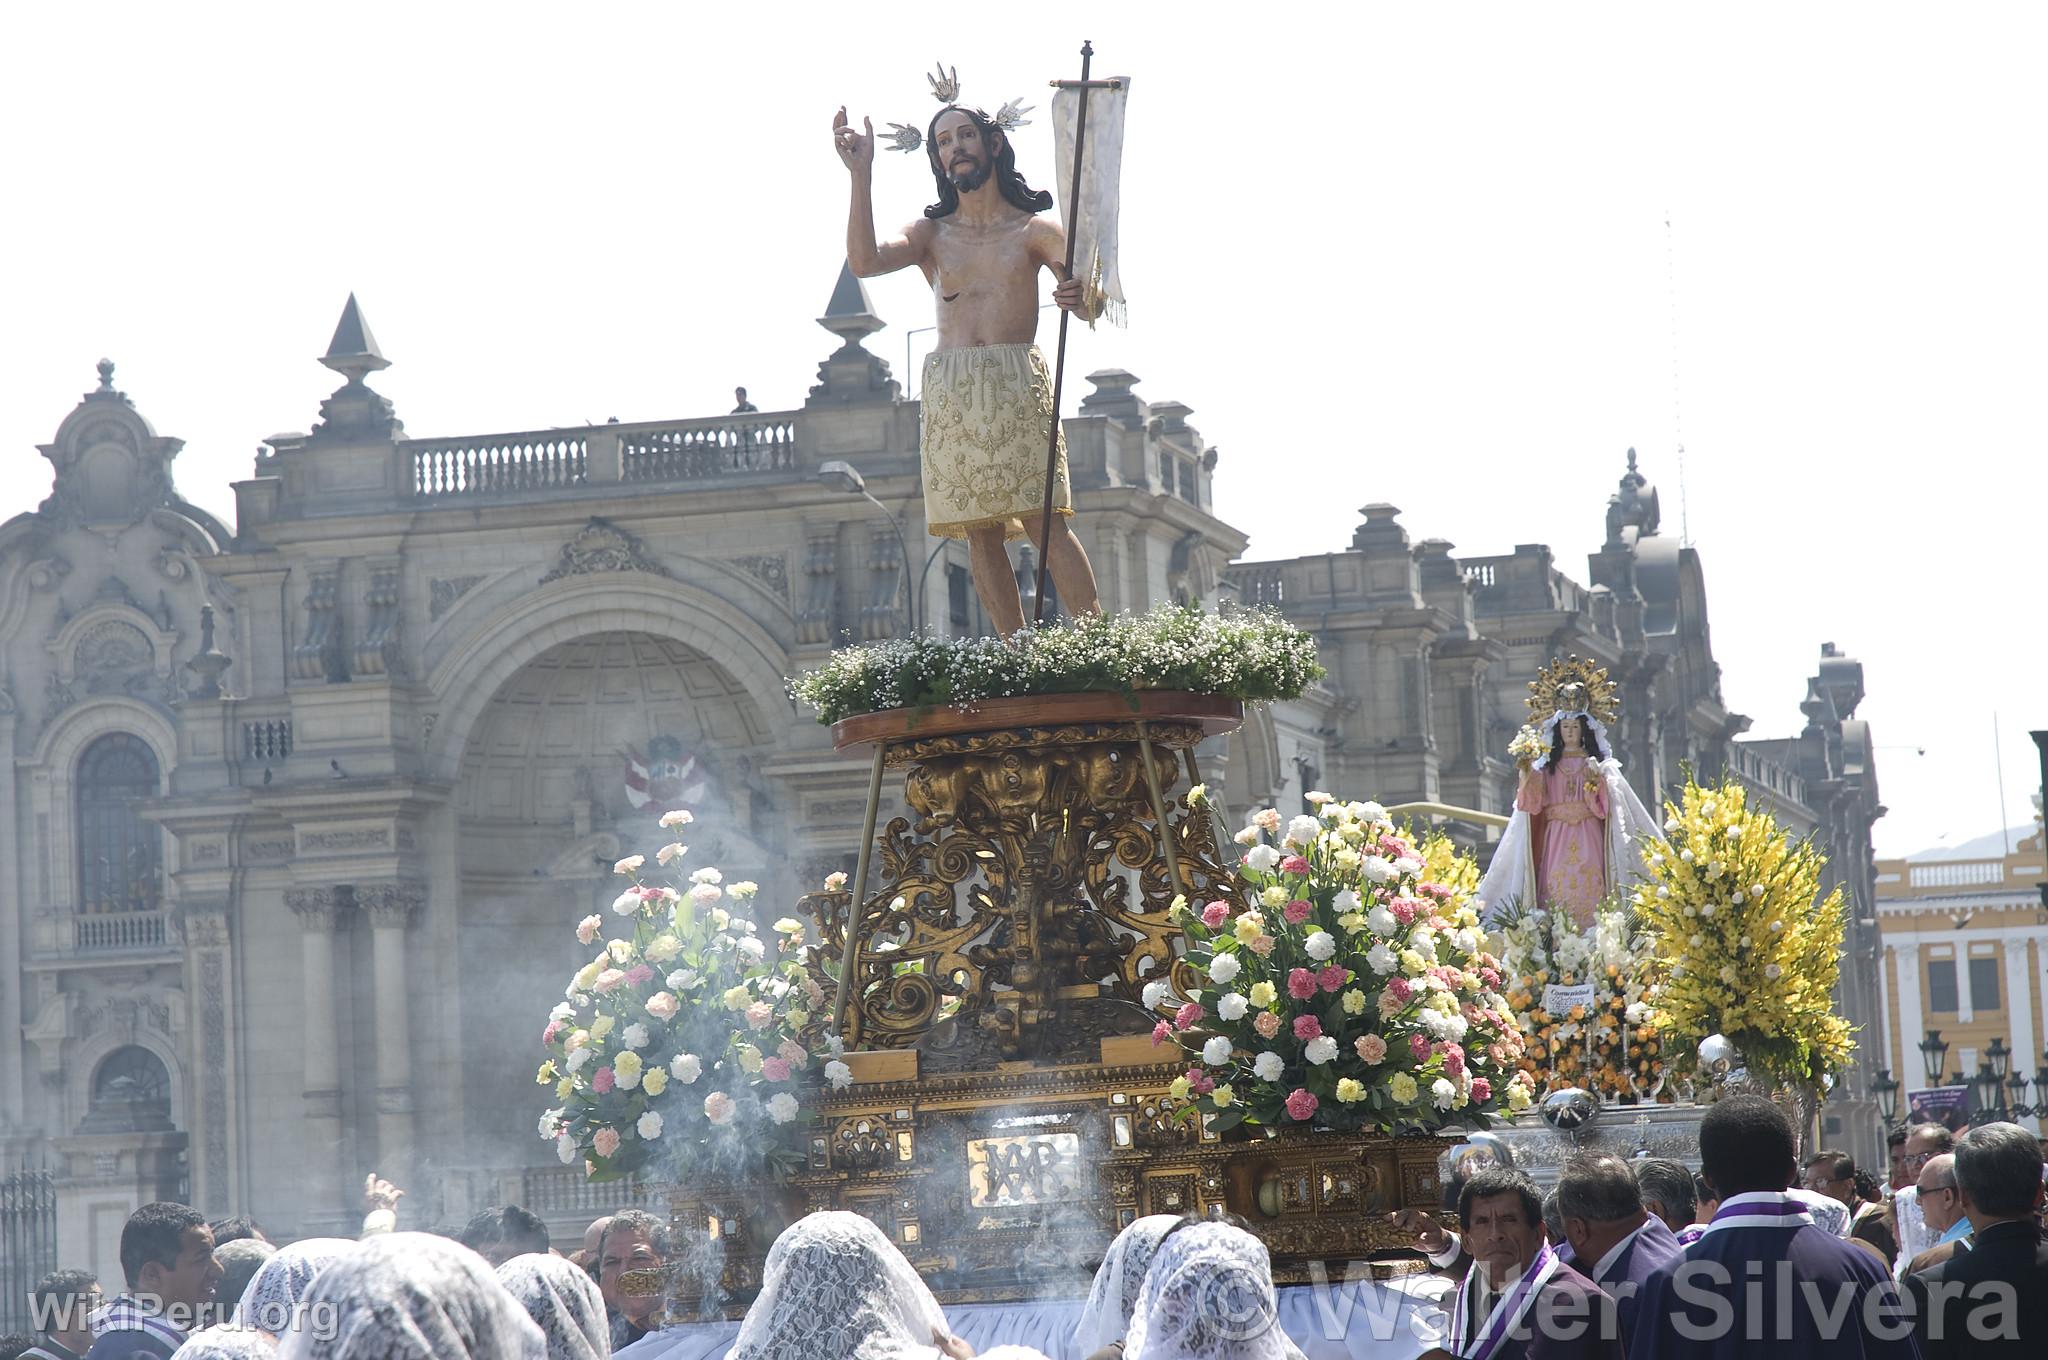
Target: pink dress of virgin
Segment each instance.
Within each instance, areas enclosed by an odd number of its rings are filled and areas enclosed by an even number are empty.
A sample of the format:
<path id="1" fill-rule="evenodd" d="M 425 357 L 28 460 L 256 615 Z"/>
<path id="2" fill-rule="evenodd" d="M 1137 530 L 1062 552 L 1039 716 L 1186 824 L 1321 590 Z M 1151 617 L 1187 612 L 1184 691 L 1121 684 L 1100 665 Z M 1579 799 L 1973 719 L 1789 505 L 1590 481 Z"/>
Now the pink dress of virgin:
<path id="1" fill-rule="evenodd" d="M 1606 894 L 1606 820 L 1610 811 L 1605 781 L 1599 768 L 1584 754 L 1565 754 L 1518 792 L 1516 807 L 1530 815 L 1536 848 L 1537 897 L 1545 908 L 1566 910 L 1582 928 L 1593 923 L 1598 905 Z"/>

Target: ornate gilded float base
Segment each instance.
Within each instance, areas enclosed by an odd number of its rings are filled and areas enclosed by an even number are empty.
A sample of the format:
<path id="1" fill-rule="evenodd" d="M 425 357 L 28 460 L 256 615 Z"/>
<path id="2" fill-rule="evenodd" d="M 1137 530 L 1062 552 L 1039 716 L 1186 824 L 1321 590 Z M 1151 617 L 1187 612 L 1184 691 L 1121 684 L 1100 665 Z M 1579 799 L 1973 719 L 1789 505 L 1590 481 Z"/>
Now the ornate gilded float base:
<path id="1" fill-rule="evenodd" d="M 1307 1282 L 1312 1262 L 1346 1263 L 1386 1255 L 1390 1272 L 1414 1268 L 1411 1242 L 1387 1221 L 1395 1208 L 1438 1206 L 1437 1158 L 1444 1141 L 1300 1129 L 1269 1138 L 1241 1129 L 1225 1140 L 1201 1128 L 1166 1091 L 1183 1065 L 1037 1067 L 1019 1064 L 981 1073 L 917 1076 L 915 1054 L 904 1053 L 895 1079 L 860 1083 L 829 1097 L 811 1137 L 808 1167 L 785 1186 L 682 1186 L 672 1196 L 676 1228 L 705 1245 L 715 1236 L 722 1252 L 721 1310 L 737 1312 L 759 1287 L 762 1258 L 777 1231 L 803 1213 L 836 1208 L 866 1215 L 896 1242 L 944 1302 L 981 1302 L 1085 1294 L 1092 1272 L 1114 1232 L 1140 1215 L 1204 1212 L 1217 1204 L 1246 1218 L 1271 1247 L 1278 1281 Z M 702 1301 L 684 1281 L 676 1312 L 696 1316 Z"/>
<path id="2" fill-rule="evenodd" d="M 841 746 L 878 745 L 873 798 L 886 768 L 902 771 L 904 800 L 912 814 L 889 821 L 870 848 L 876 871 L 856 915 L 851 892 L 820 892 L 803 899 L 823 942 L 810 953 L 811 975 L 827 993 L 837 993 L 842 968 L 850 978 L 840 1034 L 849 1049 L 917 1047 L 931 1070 L 967 1071 L 1022 1057 L 1053 1063 L 1089 1062 L 1101 1038 L 1148 1031 L 1154 1020 L 1137 1006 L 1145 982 L 1171 968 L 1177 927 L 1166 914 L 1177 894 L 1197 901 L 1227 893 L 1231 875 L 1219 858 L 1212 816 L 1180 795 L 1197 777 L 1192 748 L 1205 736 L 1237 726 L 1240 706 L 1206 696 L 1083 694 L 848 719 L 835 730 Z M 847 946 L 849 916 L 857 940 Z"/>

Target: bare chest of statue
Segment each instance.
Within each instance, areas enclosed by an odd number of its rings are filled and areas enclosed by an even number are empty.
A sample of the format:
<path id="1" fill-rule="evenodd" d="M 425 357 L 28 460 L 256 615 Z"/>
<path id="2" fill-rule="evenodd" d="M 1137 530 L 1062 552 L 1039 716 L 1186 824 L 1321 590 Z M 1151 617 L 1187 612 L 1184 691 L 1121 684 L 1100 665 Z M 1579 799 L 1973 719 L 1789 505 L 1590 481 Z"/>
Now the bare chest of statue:
<path id="1" fill-rule="evenodd" d="M 1019 211 L 991 224 L 964 223 L 952 217 L 938 219 L 930 254 L 939 348 L 947 349 L 1033 342 L 1037 330 L 1039 264 L 1032 247 L 1032 217 Z"/>

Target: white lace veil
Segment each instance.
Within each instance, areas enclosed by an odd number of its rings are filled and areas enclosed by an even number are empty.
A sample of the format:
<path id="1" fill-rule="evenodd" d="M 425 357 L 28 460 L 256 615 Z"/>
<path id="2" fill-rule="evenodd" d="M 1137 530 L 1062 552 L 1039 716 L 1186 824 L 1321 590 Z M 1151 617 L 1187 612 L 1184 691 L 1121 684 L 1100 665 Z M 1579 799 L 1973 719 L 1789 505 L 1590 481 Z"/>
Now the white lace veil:
<path id="1" fill-rule="evenodd" d="M 300 1301 L 300 1324 L 282 1337 L 279 1360 L 544 1360 L 546 1349 L 542 1332 L 500 1282 L 484 1258 L 455 1242 L 429 1234 L 400 1232 L 370 1239 L 321 1272 Z"/>
<path id="2" fill-rule="evenodd" d="M 747 1313 L 727 1360 L 934 1360 L 933 1331 L 947 1332 L 944 1315 L 933 1295 L 902 1254 L 870 1220 L 850 1212 L 828 1211 L 811 1214 L 786 1229 L 771 1246 L 764 1265 L 762 1290 Z"/>
<path id="3" fill-rule="evenodd" d="M 290 1330 L 296 1306 L 319 1273 L 355 1250 L 357 1242 L 338 1238 L 308 1238 L 280 1248 L 256 1271 L 235 1307 L 230 1320 L 235 1327 L 255 1328 L 279 1336 Z"/>
<path id="4" fill-rule="evenodd" d="M 1597 763 L 1608 792 L 1609 812 L 1606 824 L 1607 882 L 1613 895 L 1625 901 L 1631 885 L 1642 877 L 1641 849 L 1662 832 L 1624 777 L 1619 762 L 1613 756 L 1605 725 L 1584 712 L 1573 715 L 1557 712 L 1540 729 L 1547 745 L 1564 716 L 1579 716 L 1609 756 Z M 1538 906 L 1535 879 L 1536 858 L 1529 815 L 1518 807 L 1514 810 L 1474 896 L 1483 924 L 1491 927 L 1509 906 L 1517 903 L 1532 911 Z M 1534 764 L 1539 771 L 1549 765 L 1548 749 Z"/>
<path id="5" fill-rule="evenodd" d="M 1300 1355 L 1279 1326 L 1268 1252 L 1263 1243 L 1246 1231 L 1221 1222 L 1201 1222 L 1176 1230 L 1161 1243 L 1143 1282 L 1125 1341 L 1125 1360 L 1289 1360 Z"/>
<path id="6" fill-rule="evenodd" d="M 611 1353 L 610 1328 L 601 1292 L 585 1271 L 564 1258 L 547 1254 L 520 1254 L 497 1268 L 498 1279 L 545 1334 L 547 1360 L 607 1360 Z"/>
<path id="7" fill-rule="evenodd" d="M 172 1360 L 271 1360 L 276 1354 L 276 1344 L 266 1332 L 251 1328 L 223 1324 L 204 1329 L 192 1335 L 173 1353 Z"/>
<path id="8" fill-rule="evenodd" d="M 1161 1240 L 1180 1220 L 1176 1215 L 1143 1216 L 1124 1228 L 1112 1242 L 1096 1273 L 1075 1334 L 1075 1343 L 1079 1356 L 1086 1357 L 1126 1336 L 1141 1286 Z"/>

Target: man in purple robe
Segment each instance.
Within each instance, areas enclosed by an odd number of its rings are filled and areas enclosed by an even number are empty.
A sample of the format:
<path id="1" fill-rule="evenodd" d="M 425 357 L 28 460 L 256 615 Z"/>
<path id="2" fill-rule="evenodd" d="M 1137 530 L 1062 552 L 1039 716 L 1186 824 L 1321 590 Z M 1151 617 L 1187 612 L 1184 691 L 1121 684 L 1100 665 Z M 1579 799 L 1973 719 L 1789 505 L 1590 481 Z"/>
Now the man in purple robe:
<path id="1" fill-rule="evenodd" d="M 1778 1106 L 1758 1096 L 1727 1096 L 1709 1108 L 1700 1125 L 1701 1172 L 1720 1197 L 1712 1222 L 1676 1263 L 1650 1274 L 1637 1304 L 1639 1324 L 1630 1360 L 1908 1360 L 1919 1360 L 1911 1316 L 1886 1272 L 1871 1254 L 1816 1226 L 1805 1206 L 1785 1192 L 1798 1172 L 1792 1126 Z"/>
<path id="2" fill-rule="evenodd" d="M 1562 1231 L 1572 1250 L 1575 1267 L 1616 1301 L 1624 1352 L 1633 1353 L 1640 1289 L 1653 1273 L 1674 1263 L 1683 1252 L 1667 1223 L 1646 1211 L 1633 1167 L 1622 1158 L 1610 1154 L 1579 1157 L 1564 1167 L 1555 1192 L 1562 1216 Z"/>
<path id="3" fill-rule="evenodd" d="M 1611 1300 L 1570 1265 L 1560 1261 L 1545 1240 L 1541 1201 L 1530 1179 L 1520 1171 L 1495 1166 L 1474 1174 L 1461 1191 L 1458 1208 L 1464 1244 L 1473 1260 L 1453 1302 L 1450 1345 L 1424 1353 L 1424 1360 L 1621 1360 L 1618 1320 Z"/>

